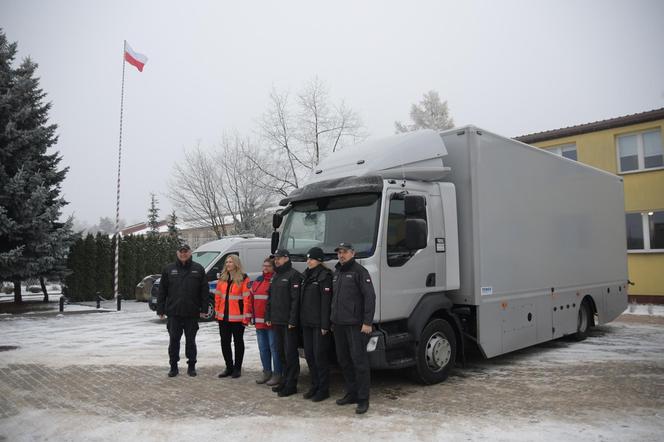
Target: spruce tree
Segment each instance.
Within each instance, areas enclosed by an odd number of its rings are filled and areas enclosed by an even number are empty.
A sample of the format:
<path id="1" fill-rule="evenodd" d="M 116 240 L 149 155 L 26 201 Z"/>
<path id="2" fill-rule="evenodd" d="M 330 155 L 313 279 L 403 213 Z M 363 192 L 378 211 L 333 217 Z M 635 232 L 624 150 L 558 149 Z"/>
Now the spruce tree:
<path id="1" fill-rule="evenodd" d="M 159 216 L 158 201 L 155 194 L 151 194 L 151 200 L 150 207 L 148 211 L 148 226 L 150 229 L 148 233 L 149 235 L 154 236 L 158 235 L 159 231 Z"/>
<path id="2" fill-rule="evenodd" d="M 16 54 L 17 44 L 8 42 L 4 33 L 0 28 L 0 279 L 13 281 L 15 302 L 22 303 L 21 280 L 48 275 L 64 261 L 68 248 L 74 238 L 71 232 L 71 220 L 63 223 L 58 222 L 63 206 L 68 203 L 60 196 L 60 187 L 69 168 L 57 169 L 61 158 L 57 152 L 47 153 L 48 149 L 57 143 L 56 124 L 48 124 L 48 113 L 52 104 L 43 102 L 47 95 L 39 86 L 39 80 L 34 76 L 38 65 L 27 58 L 16 68 L 12 67 Z"/>
<path id="3" fill-rule="evenodd" d="M 176 239 L 179 237 L 179 230 L 177 227 L 177 217 L 174 209 L 170 215 L 169 215 L 167 227 L 169 236 Z"/>
<path id="4" fill-rule="evenodd" d="M 111 248 L 111 240 L 107 234 L 97 233 L 95 239 L 97 250 L 95 267 L 96 265 L 96 291 L 100 293 L 102 297 L 109 299 L 113 296 L 113 284 L 114 252 Z"/>

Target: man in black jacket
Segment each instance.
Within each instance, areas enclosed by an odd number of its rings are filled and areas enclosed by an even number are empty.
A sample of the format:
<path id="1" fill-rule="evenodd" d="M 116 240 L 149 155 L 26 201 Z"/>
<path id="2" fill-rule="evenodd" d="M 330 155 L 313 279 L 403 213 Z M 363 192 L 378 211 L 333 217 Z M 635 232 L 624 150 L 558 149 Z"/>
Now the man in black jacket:
<path id="1" fill-rule="evenodd" d="M 302 396 L 306 399 L 312 399 L 315 403 L 329 398 L 329 365 L 330 325 L 330 311 L 332 291 L 332 272 L 323 264 L 325 257 L 323 250 L 318 247 L 312 247 L 307 254 L 307 267 L 303 274 L 300 299 L 300 321 L 303 338 L 304 353 L 311 377 L 311 388 Z"/>
<path id="2" fill-rule="evenodd" d="M 346 396 L 336 401 L 338 405 L 357 403 L 356 414 L 363 414 L 369 409 L 370 368 L 366 347 L 372 326 L 375 309 L 375 293 L 369 272 L 354 259 L 355 253 L 353 246 L 349 243 L 341 242 L 336 250 L 339 261 L 335 267 L 333 279 L 333 295 L 331 309 L 331 320 L 334 325 L 334 338 L 338 361 L 342 369 L 346 385 Z"/>
<path id="3" fill-rule="evenodd" d="M 183 244 L 176 253 L 177 257 L 176 261 L 164 267 L 161 277 L 157 305 L 157 313 L 162 320 L 167 315 L 167 328 L 170 339 L 168 351 L 170 366 L 169 377 L 177 376 L 181 337 L 184 331 L 186 341 L 185 352 L 188 362 L 188 368 L 187 373 L 191 376 L 196 376 L 195 363 L 196 365 L 197 350 L 195 341 L 199 317 L 204 317 L 207 310 L 209 295 L 209 289 L 204 268 L 192 260 L 192 252 L 189 245 Z"/>
<path id="4" fill-rule="evenodd" d="M 284 249 L 279 249 L 274 253 L 275 272 L 268 292 L 269 296 L 266 304 L 265 319 L 267 325 L 272 327 L 275 333 L 277 350 L 283 367 L 283 375 L 280 383 L 271 389 L 281 397 L 291 396 L 297 392 L 297 383 L 300 369 L 298 347 L 298 328 L 299 294 L 302 277 L 298 271 L 292 268 L 289 252 Z"/>

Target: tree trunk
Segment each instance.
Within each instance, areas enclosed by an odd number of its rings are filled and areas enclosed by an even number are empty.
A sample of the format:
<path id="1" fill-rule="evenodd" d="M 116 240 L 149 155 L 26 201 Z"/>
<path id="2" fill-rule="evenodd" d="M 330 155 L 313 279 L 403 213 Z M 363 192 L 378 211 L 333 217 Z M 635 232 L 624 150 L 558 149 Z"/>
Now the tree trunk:
<path id="1" fill-rule="evenodd" d="M 15 279 L 13 280 L 14 288 L 14 302 L 18 304 L 22 303 L 21 284 L 21 280 L 19 279 Z"/>
<path id="2" fill-rule="evenodd" d="M 45 303 L 49 301 L 49 297 L 45 283 L 44 278 L 40 276 L 39 279 L 43 294 L 44 294 L 43 302 L 45 302 Z"/>

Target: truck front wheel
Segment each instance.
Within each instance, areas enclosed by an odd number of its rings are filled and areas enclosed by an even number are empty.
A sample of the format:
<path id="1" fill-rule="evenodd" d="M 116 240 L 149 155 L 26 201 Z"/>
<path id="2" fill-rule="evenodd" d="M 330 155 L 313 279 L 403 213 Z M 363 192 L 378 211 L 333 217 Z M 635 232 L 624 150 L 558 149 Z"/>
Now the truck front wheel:
<path id="1" fill-rule="evenodd" d="M 434 319 L 423 329 L 416 351 L 416 356 L 417 362 L 414 374 L 417 381 L 426 384 L 434 384 L 444 381 L 448 376 L 451 369 L 455 365 L 456 351 L 456 338 L 455 333 L 449 322 L 443 319 Z"/>

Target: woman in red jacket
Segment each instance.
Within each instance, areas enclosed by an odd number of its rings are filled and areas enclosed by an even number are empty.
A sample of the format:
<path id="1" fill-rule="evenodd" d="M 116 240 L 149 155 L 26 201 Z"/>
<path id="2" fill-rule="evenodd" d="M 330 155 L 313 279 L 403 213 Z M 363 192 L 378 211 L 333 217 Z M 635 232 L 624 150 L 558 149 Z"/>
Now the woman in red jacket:
<path id="1" fill-rule="evenodd" d="M 276 347 L 276 342 L 273 330 L 265 322 L 265 309 L 268 298 L 268 292 L 274 272 L 274 259 L 269 257 L 264 260 L 262 268 L 262 275 L 252 282 L 250 290 L 256 331 L 257 342 L 261 361 L 263 368 L 263 373 L 261 377 L 255 381 L 259 384 L 266 384 L 272 386 L 277 385 L 281 379 L 282 367 Z"/>
<path id="2" fill-rule="evenodd" d="M 221 378 L 229 376 L 236 378 L 241 377 L 241 369 L 244 353 L 244 343 L 243 339 L 244 329 L 252 317 L 250 295 L 248 286 L 249 280 L 248 276 L 244 273 L 240 259 L 237 255 L 230 255 L 226 258 L 224 270 L 218 281 L 215 293 L 215 312 L 219 327 L 222 353 L 226 366 L 225 370 L 217 376 Z M 231 337 L 234 342 L 235 352 L 235 361 L 233 361 L 233 354 L 231 348 Z"/>

